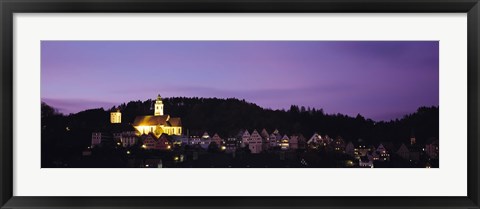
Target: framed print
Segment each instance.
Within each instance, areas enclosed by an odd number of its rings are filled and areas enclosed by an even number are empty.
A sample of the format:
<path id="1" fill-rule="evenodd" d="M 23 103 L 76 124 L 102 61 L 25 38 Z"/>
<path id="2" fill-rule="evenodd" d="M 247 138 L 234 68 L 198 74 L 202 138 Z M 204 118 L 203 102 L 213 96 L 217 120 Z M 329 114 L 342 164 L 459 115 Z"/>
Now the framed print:
<path id="1" fill-rule="evenodd" d="M 0 4 L 2 9 L 1 58 L 2 67 L 1 98 L 1 208 L 88 208 L 137 207 L 156 208 L 274 208 L 278 207 L 299 208 L 479 208 L 478 153 L 479 5 L 477 0 L 455 1 L 300 1 L 142 1 L 4 1 Z"/>

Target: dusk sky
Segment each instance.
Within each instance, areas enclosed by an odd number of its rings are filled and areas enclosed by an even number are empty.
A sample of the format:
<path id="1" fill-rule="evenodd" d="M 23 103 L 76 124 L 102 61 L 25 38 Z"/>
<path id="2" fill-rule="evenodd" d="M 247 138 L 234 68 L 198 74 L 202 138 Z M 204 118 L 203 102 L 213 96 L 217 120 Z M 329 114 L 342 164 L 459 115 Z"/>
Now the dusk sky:
<path id="1" fill-rule="evenodd" d="M 108 108 L 128 101 L 154 99 L 160 94 L 164 97 L 206 97 L 229 98 L 233 97 L 257 104 L 262 107 L 276 109 L 288 109 L 291 104 L 321 108 L 327 113 L 340 113 L 353 116 L 359 114 L 374 120 L 390 120 L 415 112 L 419 106 L 439 106 L 439 43 L 435 41 L 41 41 L 41 96 L 43 101 L 64 113 L 73 113 L 87 109 L 103 107 Z"/>

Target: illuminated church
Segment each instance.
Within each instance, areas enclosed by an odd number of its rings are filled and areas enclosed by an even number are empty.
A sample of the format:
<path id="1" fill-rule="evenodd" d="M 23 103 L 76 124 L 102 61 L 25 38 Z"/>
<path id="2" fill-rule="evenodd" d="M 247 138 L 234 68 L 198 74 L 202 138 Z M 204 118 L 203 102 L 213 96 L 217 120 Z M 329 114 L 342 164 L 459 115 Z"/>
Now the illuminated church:
<path id="1" fill-rule="evenodd" d="M 133 125 L 136 130 L 138 135 L 148 134 L 153 133 L 157 138 L 163 133 L 169 135 L 181 135 L 182 133 L 181 118 L 175 117 L 170 117 L 170 115 L 164 115 L 164 106 L 160 95 L 159 94 L 155 103 L 154 111 L 154 115 L 141 116 L 137 116 L 134 121 Z"/>

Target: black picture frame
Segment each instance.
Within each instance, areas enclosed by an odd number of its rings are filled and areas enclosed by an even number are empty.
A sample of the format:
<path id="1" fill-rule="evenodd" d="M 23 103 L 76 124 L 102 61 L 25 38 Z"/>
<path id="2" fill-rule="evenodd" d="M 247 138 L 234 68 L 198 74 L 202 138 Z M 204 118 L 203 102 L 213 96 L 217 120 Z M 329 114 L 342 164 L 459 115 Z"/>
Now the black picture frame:
<path id="1" fill-rule="evenodd" d="M 478 142 L 479 132 L 478 124 L 479 114 L 478 98 L 479 90 L 479 33 L 480 7 L 479 0 L 334 0 L 192 0 L 87 0 L 83 1 L 75 0 L 0 0 L 1 16 L 1 53 L 0 58 L 1 68 L 0 113 L 1 121 L 0 132 L 1 136 L 0 151 L 0 202 L 1 208 L 188 208 L 370 208 L 374 207 L 387 208 L 479 208 L 479 155 L 480 147 Z M 464 197 L 307 197 L 210 197 L 206 196 L 202 197 L 25 197 L 13 196 L 13 153 L 12 149 L 13 139 L 13 49 L 13 13 L 83 13 L 85 12 L 94 13 L 152 13 L 156 12 L 177 13 L 196 12 L 229 13 L 256 13 L 260 12 L 273 13 L 315 13 L 319 12 L 326 13 L 416 13 L 420 12 L 431 13 L 467 13 L 468 23 L 468 162 L 468 195 Z M 456 179 L 444 179 L 449 182 Z"/>

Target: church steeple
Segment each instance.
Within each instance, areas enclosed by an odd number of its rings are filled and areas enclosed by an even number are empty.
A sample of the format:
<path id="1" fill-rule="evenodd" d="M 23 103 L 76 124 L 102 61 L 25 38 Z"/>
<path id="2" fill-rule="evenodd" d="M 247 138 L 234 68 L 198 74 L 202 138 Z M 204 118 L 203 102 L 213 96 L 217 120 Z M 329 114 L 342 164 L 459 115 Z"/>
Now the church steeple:
<path id="1" fill-rule="evenodd" d="M 164 108 L 163 104 L 162 99 L 160 95 L 161 94 L 159 94 L 156 101 L 155 105 L 155 109 L 154 114 L 156 116 L 162 116 L 164 112 L 163 111 L 163 106 Z"/>

